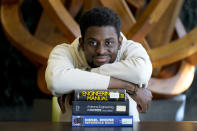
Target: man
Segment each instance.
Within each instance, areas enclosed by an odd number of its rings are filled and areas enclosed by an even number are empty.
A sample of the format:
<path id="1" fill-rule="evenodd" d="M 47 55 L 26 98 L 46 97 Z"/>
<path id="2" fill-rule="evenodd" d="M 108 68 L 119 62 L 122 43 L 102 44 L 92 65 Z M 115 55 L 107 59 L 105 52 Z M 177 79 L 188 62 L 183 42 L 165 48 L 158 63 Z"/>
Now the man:
<path id="1" fill-rule="evenodd" d="M 119 17 L 116 13 L 109 9 L 105 7 L 99 7 L 90 10 L 84 13 L 80 20 L 81 37 L 74 40 L 74 41 L 71 45 L 67 44 L 62 44 L 55 47 L 51 53 L 48 60 L 48 64 L 45 75 L 48 88 L 54 95 L 61 96 L 70 93 L 76 89 L 126 89 L 130 95 L 129 99 L 130 103 L 130 109 L 129 113 L 134 116 L 134 121 L 139 121 L 139 116 L 138 112 L 146 112 L 150 103 L 152 99 L 151 92 L 146 89 L 149 80 L 151 76 L 152 70 L 152 65 L 150 61 L 149 57 L 144 48 L 138 43 L 126 39 L 122 33 L 120 33 L 121 22 Z M 63 104 L 61 102 L 64 100 L 59 99 L 61 109 L 64 110 Z"/>

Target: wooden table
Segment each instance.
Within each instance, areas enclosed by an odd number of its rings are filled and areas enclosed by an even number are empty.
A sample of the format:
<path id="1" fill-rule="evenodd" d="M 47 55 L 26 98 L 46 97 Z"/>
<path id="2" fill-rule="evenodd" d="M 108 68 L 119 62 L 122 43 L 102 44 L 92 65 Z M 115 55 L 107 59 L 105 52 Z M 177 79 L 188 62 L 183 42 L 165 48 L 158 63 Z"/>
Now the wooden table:
<path id="1" fill-rule="evenodd" d="M 197 131 L 197 121 L 192 121 L 194 122 L 144 122 L 134 123 L 134 127 L 73 127 L 72 128 L 71 123 L 62 123 L 44 122 L 0 122 L 0 131 L 82 131 L 80 130 L 85 131 Z"/>

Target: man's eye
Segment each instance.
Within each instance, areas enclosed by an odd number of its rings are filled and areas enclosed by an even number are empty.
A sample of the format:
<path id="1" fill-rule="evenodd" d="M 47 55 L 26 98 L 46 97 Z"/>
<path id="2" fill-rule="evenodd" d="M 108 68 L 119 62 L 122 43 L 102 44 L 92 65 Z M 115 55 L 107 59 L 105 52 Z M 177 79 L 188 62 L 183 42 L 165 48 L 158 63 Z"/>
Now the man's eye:
<path id="1" fill-rule="evenodd" d="M 92 46 L 96 46 L 97 44 L 97 42 L 95 41 L 89 41 L 88 44 Z"/>
<path id="2" fill-rule="evenodd" d="M 105 45 L 108 46 L 112 45 L 112 42 L 111 41 L 107 41 L 106 40 Z"/>

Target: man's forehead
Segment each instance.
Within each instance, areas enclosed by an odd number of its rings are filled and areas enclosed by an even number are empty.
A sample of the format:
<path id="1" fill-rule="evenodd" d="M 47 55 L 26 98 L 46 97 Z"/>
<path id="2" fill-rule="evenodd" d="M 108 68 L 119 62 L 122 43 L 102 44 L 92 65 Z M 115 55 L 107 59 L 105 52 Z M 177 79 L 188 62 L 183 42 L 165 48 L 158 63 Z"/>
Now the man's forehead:
<path id="1" fill-rule="evenodd" d="M 117 34 L 115 28 L 112 26 L 92 26 L 88 28 L 87 29 L 85 33 L 85 35 L 86 39 L 93 38 L 112 38 L 117 37 Z"/>

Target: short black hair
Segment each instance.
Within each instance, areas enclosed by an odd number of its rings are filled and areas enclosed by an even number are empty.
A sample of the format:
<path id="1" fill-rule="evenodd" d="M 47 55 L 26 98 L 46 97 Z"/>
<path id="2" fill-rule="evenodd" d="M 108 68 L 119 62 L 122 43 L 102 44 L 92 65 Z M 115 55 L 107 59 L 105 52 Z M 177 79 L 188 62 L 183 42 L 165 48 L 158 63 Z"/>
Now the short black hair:
<path id="1" fill-rule="evenodd" d="M 117 14 L 112 10 L 106 7 L 96 7 L 98 8 L 94 8 L 87 11 L 82 15 L 79 22 L 80 26 L 81 33 L 82 37 L 83 40 L 84 38 L 85 33 L 87 29 L 87 28 L 91 26 L 100 26 L 98 27 L 105 26 L 113 26 L 115 29 L 117 33 L 118 39 L 120 35 L 121 21 L 119 15 Z"/>

